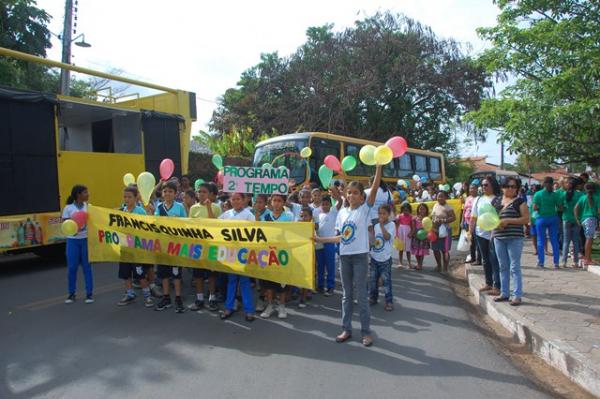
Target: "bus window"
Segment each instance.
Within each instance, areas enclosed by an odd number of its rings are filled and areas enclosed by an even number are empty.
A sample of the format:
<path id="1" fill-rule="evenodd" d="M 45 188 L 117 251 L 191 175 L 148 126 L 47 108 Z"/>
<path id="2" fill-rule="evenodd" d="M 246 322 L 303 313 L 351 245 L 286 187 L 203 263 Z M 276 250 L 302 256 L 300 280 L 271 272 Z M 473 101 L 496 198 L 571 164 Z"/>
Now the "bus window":
<path id="1" fill-rule="evenodd" d="M 392 162 L 389 163 L 383 167 L 383 177 L 398 177 L 397 163 L 397 159 L 392 159 Z"/>
<path id="2" fill-rule="evenodd" d="M 140 113 L 103 107 L 71 103 L 61 103 L 59 122 L 59 131 L 60 149 L 64 151 L 98 152 L 109 153 L 142 154 L 141 128 Z"/>
<path id="3" fill-rule="evenodd" d="M 421 155 L 414 155 L 415 165 L 415 172 L 420 175 L 427 174 L 427 166 L 426 157 Z"/>
<path id="4" fill-rule="evenodd" d="M 306 176 L 306 160 L 300 158 L 299 153 L 307 144 L 307 140 L 282 140 L 267 144 L 258 146 L 255 151 L 253 164 L 256 168 L 266 163 L 270 163 L 273 167 L 286 166 L 290 171 L 290 177 L 299 182 L 304 180 Z"/>
<path id="5" fill-rule="evenodd" d="M 346 173 L 350 176 L 372 176 L 376 169 L 372 166 L 368 166 L 364 164 L 360 161 L 359 155 L 360 149 L 363 147 L 357 144 L 345 143 L 344 152 L 345 156 L 351 155 L 357 160 L 357 164 L 355 168 L 351 171 Z"/>
<path id="6" fill-rule="evenodd" d="M 340 154 L 340 142 L 328 140 L 317 137 L 312 137 L 310 144 L 312 151 L 312 155 L 310 161 L 311 170 L 316 171 L 320 166 L 324 164 L 324 158 L 328 155 L 335 155 L 339 160 Z"/>
<path id="7" fill-rule="evenodd" d="M 428 157 L 429 161 L 429 170 L 431 179 L 437 180 L 441 179 L 440 159 L 435 157 Z"/>
<path id="8" fill-rule="evenodd" d="M 413 168 L 411 162 L 411 158 L 410 154 L 406 154 L 396 159 L 399 165 L 397 172 L 397 177 L 402 178 L 409 178 L 413 176 L 414 175 L 413 170 Z"/>

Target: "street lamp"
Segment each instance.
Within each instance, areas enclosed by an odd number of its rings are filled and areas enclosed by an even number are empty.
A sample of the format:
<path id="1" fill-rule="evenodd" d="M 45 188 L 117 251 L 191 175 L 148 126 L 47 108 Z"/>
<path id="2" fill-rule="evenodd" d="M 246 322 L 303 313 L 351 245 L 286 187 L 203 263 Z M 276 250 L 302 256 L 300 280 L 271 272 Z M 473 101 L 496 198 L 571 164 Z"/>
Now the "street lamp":
<path id="1" fill-rule="evenodd" d="M 73 42 L 79 38 L 81 38 L 81 40 L 77 42 L 75 42 L 75 46 L 76 45 L 83 48 L 87 48 L 91 47 L 91 44 L 86 42 L 85 39 L 85 34 L 82 33 L 73 39 L 72 38 L 72 42 Z"/>

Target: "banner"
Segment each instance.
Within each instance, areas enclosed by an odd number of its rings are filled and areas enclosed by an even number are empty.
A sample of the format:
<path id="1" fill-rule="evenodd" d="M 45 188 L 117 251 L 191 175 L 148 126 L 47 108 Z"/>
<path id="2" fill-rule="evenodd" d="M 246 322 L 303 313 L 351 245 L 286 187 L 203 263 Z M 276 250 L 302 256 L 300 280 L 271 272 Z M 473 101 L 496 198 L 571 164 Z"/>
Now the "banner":
<path id="1" fill-rule="evenodd" d="M 287 168 L 283 167 L 276 168 L 270 167 L 248 167 L 226 166 L 223 169 L 223 192 L 236 192 L 256 194 L 275 194 L 288 195 L 288 186 L 289 172 Z"/>
<path id="2" fill-rule="evenodd" d="M 89 205 L 88 210 L 88 250 L 90 262 L 127 262 L 143 264 L 158 264 L 208 269 L 222 272 L 238 274 L 300 287 L 314 289 L 315 273 L 314 225 L 310 223 L 290 222 L 252 222 L 233 220 L 176 218 L 138 215 Z"/>
<path id="3" fill-rule="evenodd" d="M 0 251 L 18 248 L 23 248 L 62 242 L 66 239 L 60 229 L 61 221 L 60 213 L 31 214 L 12 216 L 0 217 Z"/>

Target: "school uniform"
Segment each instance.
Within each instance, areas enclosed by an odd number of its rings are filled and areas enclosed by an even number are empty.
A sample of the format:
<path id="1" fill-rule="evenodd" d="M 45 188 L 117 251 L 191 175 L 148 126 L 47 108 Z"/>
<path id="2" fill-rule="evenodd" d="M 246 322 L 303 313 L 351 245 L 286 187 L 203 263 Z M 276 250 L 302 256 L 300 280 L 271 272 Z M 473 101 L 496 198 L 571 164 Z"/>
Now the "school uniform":
<path id="1" fill-rule="evenodd" d="M 244 310 L 245 314 L 251 314 L 255 313 L 255 309 L 252 289 L 250 283 L 250 278 L 246 276 L 242 276 L 229 273 L 228 278 L 227 295 L 225 303 L 225 309 L 229 311 L 234 311 L 235 300 L 238 283 L 239 283 Z M 256 221 L 255 216 L 248 207 L 240 211 L 237 211 L 233 209 L 227 211 L 220 215 L 219 219 L 234 220 Z"/>
<path id="2" fill-rule="evenodd" d="M 157 206 L 155 212 L 155 216 L 172 217 L 186 217 L 186 213 L 184 205 L 181 203 L 174 201 L 169 209 L 164 202 Z M 173 266 L 167 265 L 157 265 L 157 276 L 160 280 L 171 278 L 181 280 L 182 278 L 182 267 Z"/>
<path id="3" fill-rule="evenodd" d="M 389 235 L 389 239 L 385 239 L 380 222 L 374 225 L 374 243 L 370 251 L 370 280 L 369 284 L 370 296 L 373 301 L 377 302 L 379 292 L 377 284 L 379 278 L 381 277 L 383 281 L 383 285 L 385 292 L 385 299 L 386 303 L 392 303 L 393 299 L 391 275 L 392 255 L 392 247 L 395 231 L 395 224 L 391 221 L 385 224 L 384 229 Z"/>
<path id="4" fill-rule="evenodd" d="M 128 280 L 129 278 L 133 278 L 142 279 L 147 277 L 147 274 L 150 267 L 149 265 L 138 265 L 133 263 L 125 262 L 119 262 L 118 279 Z M 143 215 L 147 214 L 144 208 L 138 205 L 136 205 L 130 213 L 134 214 Z M 127 206 L 122 206 L 121 211 L 125 212 L 129 212 Z"/>
<path id="5" fill-rule="evenodd" d="M 88 259 L 87 230 L 87 225 L 79 229 L 75 236 L 66 237 L 66 254 L 68 269 L 68 287 L 69 295 L 76 294 L 76 289 L 77 273 L 80 263 L 83 269 L 86 291 L 86 295 L 90 297 L 93 293 L 93 278 L 91 266 Z M 78 212 L 87 212 L 87 202 L 78 207 L 76 203 L 65 205 L 62 215 L 63 220 L 71 219 L 72 215 Z"/>
<path id="6" fill-rule="evenodd" d="M 332 243 L 323 243 L 321 249 L 316 249 L 317 271 L 317 285 L 319 291 L 325 289 L 329 290 L 335 288 L 335 266 L 336 244 Z M 332 207 L 328 213 L 320 212 L 318 216 L 318 226 L 317 235 L 320 237 L 332 237 L 336 236 L 336 223 L 338 212 L 337 208 Z M 325 274 L 327 274 L 327 281 L 325 281 Z"/>

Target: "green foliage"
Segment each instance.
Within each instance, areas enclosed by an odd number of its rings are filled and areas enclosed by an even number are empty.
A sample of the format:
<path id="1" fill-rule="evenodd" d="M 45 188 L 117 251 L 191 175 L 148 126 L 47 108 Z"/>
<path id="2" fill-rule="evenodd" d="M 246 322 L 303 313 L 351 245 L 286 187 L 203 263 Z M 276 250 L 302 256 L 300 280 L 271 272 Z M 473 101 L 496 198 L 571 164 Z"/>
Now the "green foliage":
<path id="1" fill-rule="evenodd" d="M 407 138 L 410 146 L 442 151 L 448 153 L 455 149 L 456 143 L 451 137 L 460 127 L 460 118 L 466 111 L 478 108 L 485 88 L 490 86 L 487 76 L 470 58 L 464 55 L 456 41 L 440 39 L 428 28 L 410 19 L 388 13 L 379 14 L 356 22 L 355 26 L 340 32 L 333 32 L 333 25 L 308 28 L 306 42 L 288 57 L 280 57 L 277 53 L 263 54 L 260 63 L 244 72 L 236 88 L 228 89 L 221 98 L 221 105 L 213 115 L 210 126 L 213 131 L 229 131 L 234 126 L 250 126 L 255 134 L 270 132 L 322 131 L 375 140 L 384 141 L 392 135 L 400 134 Z"/>
<path id="2" fill-rule="evenodd" d="M 471 163 L 467 162 L 461 162 L 457 160 L 452 160 L 446 163 L 446 173 L 447 181 L 454 182 L 463 182 L 467 181 L 470 175 L 475 172 L 475 169 Z"/>
<path id="3" fill-rule="evenodd" d="M 225 133 L 215 134 L 211 134 L 201 130 L 198 135 L 192 138 L 209 149 L 211 153 L 229 157 L 237 157 L 252 158 L 256 144 L 261 141 L 269 138 L 268 134 L 262 134 L 257 137 L 251 127 L 242 128 L 238 128 L 234 126 L 231 130 Z"/>
<path id="4" fill-rule="evenodd" d="M 524 153 L 531 157 L 544 160 L 553 160 L 560 164 L 582 162 L 592 165 L 600 165 L 600 78 L 600 2 L 593 0 L 547 0 L 521 1 L 497 0 L 501 12 L 496 27 L 478 29 L 480 36 L 490 41 L 493 47 L 482 54 L 479 61 L 489 72 L 494 72 L 501 76 L 516 76 L 516 81 L 500 93 L 499 97 L 484 100 L 479 110 L 469 113 L 466 119 L 480 129 L 498 129 L 500 139 L 509 144 L 509 150 L 516 153 Z"/>
<path id="5" fill-rule="evenodd" d="M 0 0 L 0 46 L 10 49 L 42 57 L 46 57 L 46 49 L 51 48 L 50 33 L 47 26 L 52 17 L 42 9 L 38 8 L 35 0 Z M 52 93 L 58 92 L 60 77 L 60 73 L 43 65 L 18 60 L 3 56 L 0 60 L 0 84 L 12 87 Z M 93 98 L 94 94 L 90 85 L 87 81 L 71 78 L 71 96 Z"/>

